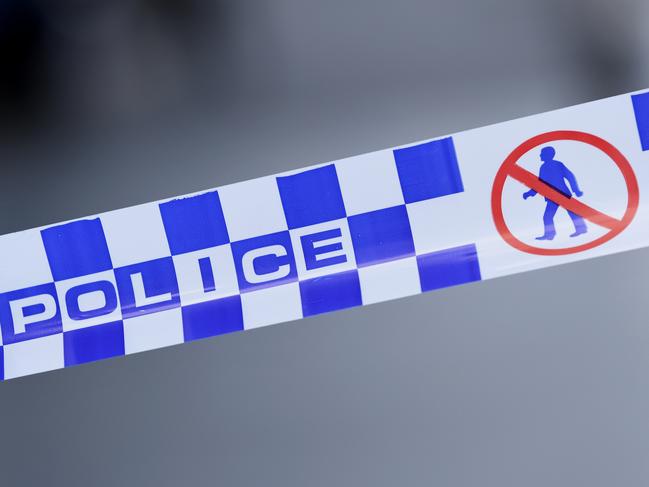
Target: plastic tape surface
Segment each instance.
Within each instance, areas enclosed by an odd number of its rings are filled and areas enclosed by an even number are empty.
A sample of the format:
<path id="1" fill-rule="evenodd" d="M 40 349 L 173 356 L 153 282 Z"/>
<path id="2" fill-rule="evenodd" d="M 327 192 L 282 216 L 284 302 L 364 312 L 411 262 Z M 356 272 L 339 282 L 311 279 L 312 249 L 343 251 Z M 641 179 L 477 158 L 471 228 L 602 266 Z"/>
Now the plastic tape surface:
<path id="1" fill-rule="evenodd" d="M 649 93 L 638 92 L 294 171 L 0 237 L 0 378 L 7 379 L 291 320 L 471 282 L 604 255 L 649 245 L 649 210 L 642 200 L 643 191 L 649 188 Z"/>

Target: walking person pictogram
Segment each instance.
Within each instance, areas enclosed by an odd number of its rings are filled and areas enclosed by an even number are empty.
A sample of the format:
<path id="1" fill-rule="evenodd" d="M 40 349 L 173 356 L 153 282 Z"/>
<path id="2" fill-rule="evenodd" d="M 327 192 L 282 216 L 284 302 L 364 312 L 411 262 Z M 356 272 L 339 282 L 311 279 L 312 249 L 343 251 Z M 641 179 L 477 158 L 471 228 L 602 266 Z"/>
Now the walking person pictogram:
<path id="1" fill-rule="evenodd" d="M 590 250 L 609 242 L 630 226 L 639 208 L 639 187 L 633 168 L 623 153 L 607 140 L 590 133 L 572 130 L 556 130 L 538 134 L 522 142 L 509 153 L 495 175 L 491 196 L 491 205 L 493 220 L 498 232 L 507 244 L 522 252 L 543 256 L 555 256 L 575 254 Z M 623 215 L 605 205 L 599 208 L 592 207 L 579 199 L 583 195 L 574 175 L 563 163 L 555 160 L 556 150 L 547 145 L 555 141 L 569 142 L 574 149 L 571 153 L 578 154 L 579 147 L 590 147 L 603 153 L 624 180 L 625 191 L 621 192 L 613 187 L 607 179 L 603 179 L 606 201 L 618 201 L 622 198 L 627 199 Z M 532 245 L 526 241 L 529 229 L 528 220 L 506 220 L 504 207 L 513 205 L 520 210 L 520 193 L 516 193 L 515 199 L 505 195 L 504 188 L 510 179 L 531 189 L 523 195 L 525 199 L 538 193 L 545 198 L 546 206 L 544 217 L 544 235 L 538 238 L 545 240 L 556 236 L 553 218 L 560 207 L 567 211 L 576 227 L 573 236 L 588 234 L 583 238 L 578 238 L 576 244 L 565 244 L 552 247 Z M 519 164 L 528 154 L 541 148 L 540 153 L 542 163 L 539 173 L 535 174 Z M 585 220 L 602 229 L 598 232 L 593 232 L 586 225 Z M 597 187 L 591 190 L 597 192 Z"/>
<path id="2" fill-rule="evenodd" d="M 579 198 L 583 195 L 575 176 L 563 163 L 555 159 L 556 152 L 554 148 L 550 146 L 545 146 L 540 153 L 540 158 L 543 163 L 540 168 L 539 173 L 539 179 L 546 184 L 565 196 L 571 198 L 573 194 Z M 559 206 L 556 202 L 546 197 L 546 207 L 543 216 L 544 230 L 544 234 L 536 238 L 538 240 L 552 240 L 556 235 L 556 231 L 554 223 L 554 218 Z M 574 237 L 578 236 L 587 232 L 587 227 L 583 218 L 579 215 L 567 209 L 576 231 L 569 236 Z M 538 193 L 533 188 L 523 194 L 524 199 L 535 196 Z"/>

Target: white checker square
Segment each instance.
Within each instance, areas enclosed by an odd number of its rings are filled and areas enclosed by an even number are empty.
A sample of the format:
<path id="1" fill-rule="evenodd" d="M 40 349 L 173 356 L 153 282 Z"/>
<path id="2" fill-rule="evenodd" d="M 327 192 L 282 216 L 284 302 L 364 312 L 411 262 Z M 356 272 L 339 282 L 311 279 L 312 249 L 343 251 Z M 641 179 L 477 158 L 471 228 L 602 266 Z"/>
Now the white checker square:
<path id="1" fill-rule="evenodd" d="M 309 226 L 290 230 L 291 241 L 294 251 L 299 281 L 354 269 L 357 267 L 347 218 L 344 218 Z M 306 237 L 331 230 L 337 231 L 340 235 L 329 238 L 314 240 L 310 247 L 303 247 L 302 236 Z M 310 256 L 316 252 L 315 261 L 324 264 L 327 259 L 338 259 L 343 262 L 323 266 L 307 268 L 308 262 L 314 259 Z M 334 245 L 342 248 L 324 252 L 318 252 L 318 249 Z"/>
<path id="2" fill-rule="evenodd" d="M 70 331 L 121 320 L 122 316 L 115 278 L 114 271 L 110 270 L 99 273 L 88 275 L 56 282 L 55 284 L 61 312 L 61 318 L 63 331 Z M 115 309 L 109 313 L 91 318 L 80 320 L 74 320 L 70 317 L 68 309 L 66 295 L 69 290 L 80 285 L 99 282 L 100 281 L 107 281 L 112 285 L 117 305 Z M 80 311 L 92 311 L 101 309 L 106 306 L 106 294 L 100 290 L 96 290 L 79 296 L 78 305 Z"/>
<path id="3" fill-rule="evenodd" d="M 381 264 L 364 267 L 359 269 L 359 275 L 363 304 L 369 304 L 404 297 L 421 293 L 421 288 L 417 263 L 415 257 L 401 259 Z"/>
<path id="4" fill-rule="evenodd" d="M 241 294 L 244 323 L 244 329 L 250 329 L 283 322 L 295 320 L 302 318 L 302 311 L 299 285 L 296 281 L 288 284 L 261 289 Z"/>
<path id="5" fill-rule="evenodd" d="M 349 216 L 404 204 L 404 200 L 393 154 L 391 150 L 384 150 L 342 160 L 335 163 L 340 186 L 347 214 Z"/>
<path id="6" fill-rule="evenodd" d="M 238 281 L 230 244 L 219 246 L 174 256 L 173 259 L 179 287 L 179 291 L 182 305 L 204 302 L 220 298 L 234 295 L 239 293 Z M 214 289 L 207 291 L 201 270 L 200 260 L 208 258 L 214 283 Z"/>
<path id="7" fill-rule="evenodd" d="M 407 208 L 416 254 L 420 255 L 431 252 L 463 245 L 484 239 L 492 238 L 493 232 L 481 234 L 485 227 L 480 220 L 480 209 L 467 198 L 464 192 L 409 204 Z"/>
<path id="8" fill-rule="evenodd" d="M 287 230 L 287 225 L 275 177 L 264 177 L 223 187 L 218 190 L 223 212 L 227 227 L 229 236 L 232 242 Z"/>
<path id="9" fill-rule="evenodd" d="M 158 204 L 151 203 L 106 213 L 100 216 L 111 258 L 114 267 L 120 267 L 170 256 L 171 255 Z"/>
<path id="10" fill-rule="evenodd" d="M 179 307 L 160 312 L 148 314 L 124 320 L 124 330 L 125 350 L 127 354 L 137 353 L 143 351 L 161 348 L 181 343 L 184 341 L 183 325 L 181 308 Z"/>
<path id="11" fill-rule="evenodd" d="M 58 369 L 64 367 L 64 356 L 63 333 L 20 342 L 4 346 L 5 379 L 9 379 L 22 376 Z"/>
<path id="12" fill-rule="evenodd" d="M 36 230 L 28 230 L 21 232 L 0 236 L 0 292 L 5 292 L 17 290 L 48 283 L 54 282 L 40 232 Z"/>

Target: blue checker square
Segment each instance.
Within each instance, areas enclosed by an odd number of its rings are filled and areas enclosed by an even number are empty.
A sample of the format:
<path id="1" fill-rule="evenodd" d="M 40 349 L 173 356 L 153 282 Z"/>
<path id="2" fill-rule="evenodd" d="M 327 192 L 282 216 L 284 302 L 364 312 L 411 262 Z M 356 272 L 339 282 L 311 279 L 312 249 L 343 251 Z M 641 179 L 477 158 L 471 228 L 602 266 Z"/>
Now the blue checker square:
<path id="1" fill-rule="evenodd" d="M 273 286 L 297 280 L 297 270 L 289 231 L 284 231 L 231 243 L 231 247 L 234 259 L 239 287 L 242 292 L 250 291 L 256 289 Z M 259 249 L 258 254 L 250 254 Z"/>
<path id="2" fill-rule="evenodd" d="M 277 182 L 285 215 L 289 229 L 293 229 L 333 220 L 344 218 L 346 214 L 335 165 L 329 165 L 288 176 L 277 177 Z"/>
<path id="3" fill-rule="evenodd" d="M 93 220 L 81 220 L 48 228 L 41 231 L 41 235 L 49 263 L 54 279 L 58 281 L 105 271 L 112 268 L 112 263 L 101 222 L 98 218 Z"/>
<path id="4" fill-rule="evenodd" d="M 167 257 L 115 269 L 116 280 L 122 311 L 123 318 L 128 318 L 165 310 L 180 306 L 178 282 L 172 257 Z"/>
<path id="5" fill-rule="evenodd" d="M 225 244 L 229 242 L 229 237 L 218 192 L 215 191 L 194 196 L 182 198 L 163 203 L 159 205 L 166 234 L 170 249 L 173 255 L 181 254 Z"/>
<path id="6" fill-rule="evenodd" d="M 244 329 L 242 308 L 240 295 L 227 297 L 182 307 L 182 313 L 184 336 L 185 341 L 191 341 L 232 332 L 239 331 Z"/>
<path id="7" fill-rule="evenodd" d="M 122 321 L 116 321 L 111 323 L 84 328 L 64 333 L 63 341 L 64 343 L 64 360 L 65 366 L 71 366 L 123 355 L 125 354 L 124 335 L 123 325 Z"/>
<path id="8" fill-rule="evenodd" d="M 55 334 L 62 332 L 61 314 L 54 283 L 50 283 L 16 291 L 0 294 L 0 323 L 4 345 Z"/>
<path id="9" fill-rule="evenodd" d="M 407 210 L 405 204 L 393 207 L 352 216 L 348 218 L 350 231 L 357 263 L 359 267 L 414 255 L 415 251 Z"/>
<path id="10" fill-rule="evenodd" d="M 481 276 L 477 252 L 475 245 L 471 244 L 469 245 L 452 248 L 417 256 L 417 262 L 420 278 L 421 288 L 424 292 L 442 288 L 481 280 Z"/>
<path id="11" fill-rule="evenodd" d="M 410 203 L 435 198 L 460 192 L 464 190 L 452 137 L 446 138 L 410 147 L 393 150 L 399 178 L 405 202 Z"/>
<path id="12" fill-rule="evenodd" d="M 645 92 L 637 95 L 632 95 L 632 102 L 642 149 L 644 151 L 649 150 L 649 92 Z"/>
<path id="13" fill-rule="evenodd" d="M 305 317 L 361 305 L 362 300 L 358 270 L 353 270 L 320 277 L 299 282 L 303 313 Z"/>

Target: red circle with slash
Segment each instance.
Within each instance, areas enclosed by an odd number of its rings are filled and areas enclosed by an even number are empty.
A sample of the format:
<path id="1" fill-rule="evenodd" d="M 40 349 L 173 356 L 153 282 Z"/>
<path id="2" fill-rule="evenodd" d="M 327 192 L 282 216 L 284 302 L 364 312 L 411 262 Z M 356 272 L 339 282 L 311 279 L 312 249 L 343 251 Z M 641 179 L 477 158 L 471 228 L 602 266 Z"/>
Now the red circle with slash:
<path id="1" fill-rule="evenodd" d="M 625 156 L 609 142 L 597 136 L 579 131 L 562 130 L 543 133 L 528 139 L 513 150 L 507 157 L 499 169 L 494 180 L 491 198 L 492 213 L 496 228 L 505 241 L 513 247 L 524 252 L 539 255 L 564 255 L 578 253 L 598 246 L 612 239 L 623 231 L 632 221 L 637 211 L 639 203 L 639 190 L 637 180 L 631 166 Z M 625 182 L 628 196 L 626 209 L 621 219 L 614 218 L 589 206 L 574 198 L 567 197 L 542 181 L 535 175 L 517 164 L 522 156 L 539 145 L 558 140 L 564 140 L 580 142 L 593 146 L 605 153 L 615 164 L 621 172 Z M 543 248 L 526 244 L 514 236 L 505 223 L 502 207 L 502 195 L 505 182 L 509 176 L 564 208 L 577 214 L 593 223 L 608 229 L 607 233 L 587 243 L 565 248 Z"/>

